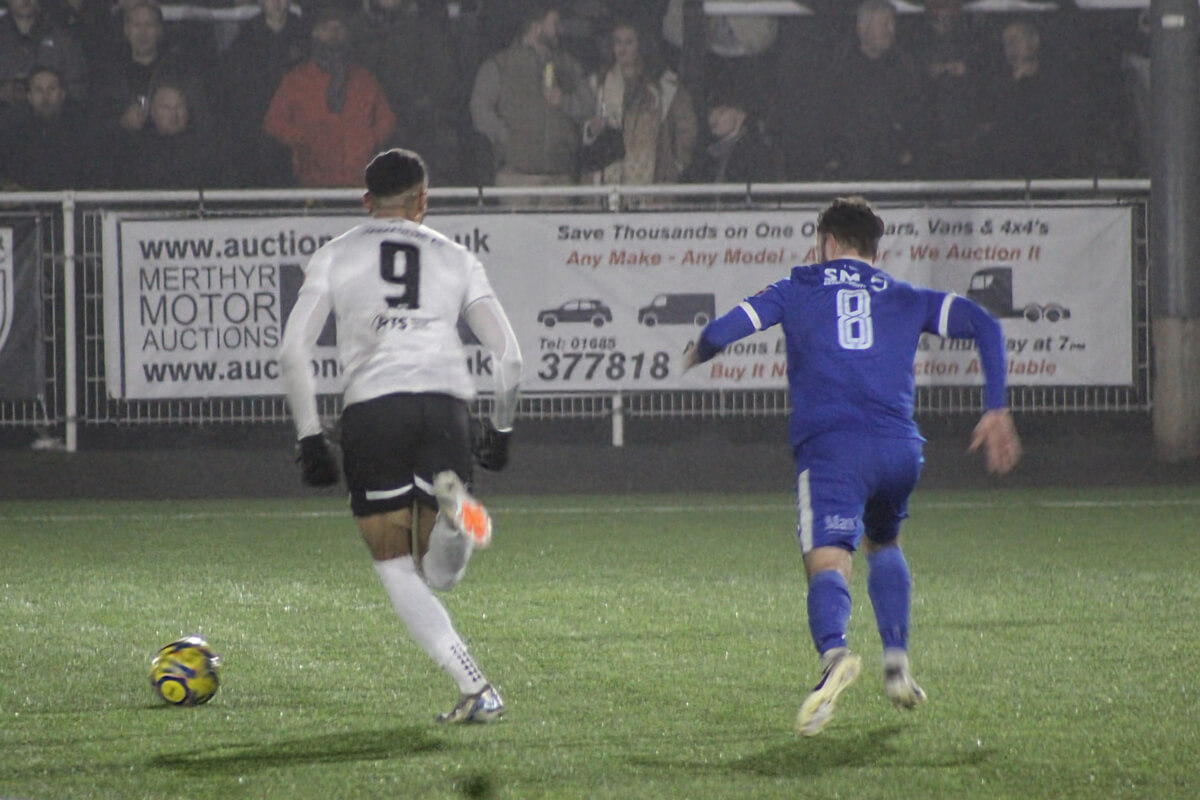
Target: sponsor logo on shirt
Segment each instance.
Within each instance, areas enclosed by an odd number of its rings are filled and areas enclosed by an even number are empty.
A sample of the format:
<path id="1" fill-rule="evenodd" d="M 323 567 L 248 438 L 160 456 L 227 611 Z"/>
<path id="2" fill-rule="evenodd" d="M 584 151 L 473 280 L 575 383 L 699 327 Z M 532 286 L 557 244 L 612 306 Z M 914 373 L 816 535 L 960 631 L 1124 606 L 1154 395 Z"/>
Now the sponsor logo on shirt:
<path id="1" fill-rule="evenodd" d="M 417 330 L 427 327 L 433 323 L 433 319 L 408 316 L 398 316 L 381 313 L 372 318 L 372 327 L 377 332 Z"/>

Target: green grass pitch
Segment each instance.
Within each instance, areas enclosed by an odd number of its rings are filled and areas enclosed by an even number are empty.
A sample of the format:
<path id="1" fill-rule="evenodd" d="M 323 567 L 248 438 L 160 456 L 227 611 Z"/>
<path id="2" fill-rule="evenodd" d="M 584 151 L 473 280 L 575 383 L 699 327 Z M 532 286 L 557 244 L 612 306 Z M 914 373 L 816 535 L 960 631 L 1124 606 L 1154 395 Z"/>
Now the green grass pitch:
<path id="1" fill-rule="evenodd" d="M 850 637 L 867 668 L 821 737 L 803 741 L 791 731 L 796 707 L 818 674 L 805 620 L 801 564 L 792 536 L 794 516 L 787 496 L 491 497 L 497 537 L 445 602 L 480 663 L 505 696 L 509 714 L 499 725 L 445 728 L 431 720 L 455 700 L 454 686 L 411 643 L 391 610 L 340 498 L 287 501 L 0 503 L 0 798 L 30 800 L 73 798 L 835 798 L 1197 798 L 1200 789 L 1200 489 L 917 492 L 904 537 L 914 581 L 911 660 L 930 702 L 916 713 L 897 712 L 883 698 L 878 671 L 880 648 L 857 556 Z M 156 647 L 192 631 L 202 633 L 224 658 L 221 690 L 206 707 L 170 709 L 153 699 L 145 676 Z"/>

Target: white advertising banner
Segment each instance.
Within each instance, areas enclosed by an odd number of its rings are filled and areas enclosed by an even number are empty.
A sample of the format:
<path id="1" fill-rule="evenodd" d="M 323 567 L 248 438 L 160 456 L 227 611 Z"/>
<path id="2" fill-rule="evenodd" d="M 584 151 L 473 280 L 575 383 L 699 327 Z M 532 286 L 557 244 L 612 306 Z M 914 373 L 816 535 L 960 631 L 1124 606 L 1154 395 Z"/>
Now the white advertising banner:
<path id="1" fill-rule="evenodd" d="M 815 261 L 812 213 L 781 211 L 620 214 L 467 214 L 430 217 L 426 222 L 479 254 L 516 331 L 525 357 L 524 390 L 530 392 L 692 389 L 778 388 L 786 385 L 784 345 L 778 328 L 754 334 L 711 362 L 683 375 L 679 356 L 705 322 L 788 273 L 792 266 Z M 276 352 L 309 255 L 322 243 L 362 220 L 346 216 L 208 220 L 122 219 L 114 214 L 107 220 L 105 266 L 107 372 L 110 394 L 133 399 L 281 394 Z M 971 297 L 1001 319 L 1007 342 L 1012 385 L 1131 385 L 1133 377 L 1131 210 L 1119 207 L 993 208 L 899 208 L 882 211 L 887 227 L 877 264 L 898 278 Z M 926 337 L 913 367 L 918 385 L 980 385 L 979 359 L 971 344 Z M 335 331 L 331 322 L 318 344 L 313 364 L 321 392 L 339 392 Z M 465 332 L 468 366 L 483 392 L 491 389 L 491 360 Z"/>

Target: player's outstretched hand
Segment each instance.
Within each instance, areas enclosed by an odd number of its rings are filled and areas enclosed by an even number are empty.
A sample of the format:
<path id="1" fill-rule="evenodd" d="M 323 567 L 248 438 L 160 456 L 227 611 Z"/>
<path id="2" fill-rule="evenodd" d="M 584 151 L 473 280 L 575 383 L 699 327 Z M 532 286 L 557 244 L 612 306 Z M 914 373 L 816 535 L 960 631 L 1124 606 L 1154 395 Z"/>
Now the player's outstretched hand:
<path id="1" fill-rule="evenodd" d="M 298 461 L 301 465 L 302 479 L 307 486 L 322 487 L 334 485 L 338 480 L 338 466 L 328 443 L 322 433 L 300 438 Z"/>
<path id="2" fill-rule="evenodd" d="M 1021 443 L 1008 409 L 998 409 L 985 412 L 975 427 L 969 451 L 974 452 L 982 448 L 984 452 L 987 471 L 1001 475 L 1006 474 L 1014 467 L 1021 457 Z"/>
<path id="3" fill-rule="evenodd" d="M 477 463 L 483 468 L 490 471 L 500 471 L 506 466 L 509 456 L 509 441 L 511 437 L 511 430 L 503 431 L 496 429 L 490 420 L 476 420 L 472 419 L 471 439 L 472 453 Z"/>

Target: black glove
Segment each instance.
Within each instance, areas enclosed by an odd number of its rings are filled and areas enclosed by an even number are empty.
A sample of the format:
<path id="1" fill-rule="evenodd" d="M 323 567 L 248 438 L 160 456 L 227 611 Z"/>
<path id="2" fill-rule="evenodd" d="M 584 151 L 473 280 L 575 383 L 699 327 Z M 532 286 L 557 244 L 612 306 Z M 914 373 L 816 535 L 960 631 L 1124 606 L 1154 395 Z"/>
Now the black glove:
<path id="1" fill-rule="evenodd" d="M 476 462 L 484 469 L 492 471 L 502 470 L 508 462 L 508 448 L 511 431 L 504 432 L 497 430 L 489 420 L 473 420 L 471 433 L 472 445 L 472 452 Z"/>
<path id="2" fill-rule="evenodd" d="M 301 465 L 302 479 L 306 485 L 314 487 L 332 486 L 338 482 L 338 465 L 323 434 L 316 434 L 299 439 L 298 461 Z"/>

